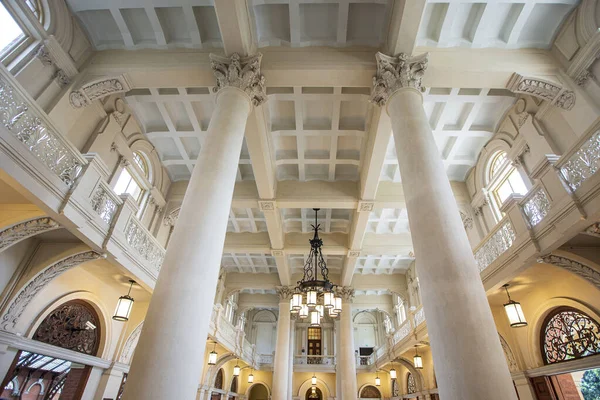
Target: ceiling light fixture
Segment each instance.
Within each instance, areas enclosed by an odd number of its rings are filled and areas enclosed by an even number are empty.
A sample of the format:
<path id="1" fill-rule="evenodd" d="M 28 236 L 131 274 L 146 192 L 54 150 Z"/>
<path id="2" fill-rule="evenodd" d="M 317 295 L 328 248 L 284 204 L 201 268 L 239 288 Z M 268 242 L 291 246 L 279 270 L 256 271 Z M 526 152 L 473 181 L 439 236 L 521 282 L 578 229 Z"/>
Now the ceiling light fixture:
<path id="1" fill-rule="evenodd" d="M 415 350 L 416 352 L 414 358 L 413 356 L 413 361 L 415 369 L 423 369 L 423 363 L 422 358 L 418 353 L 418 348 L 415 344 Z"/>
<path id="2" fill-rule="evenodd" d="M 520 303 L 513 300 L 511 298 L 508 290 L 509 284 L 506 284 L 502 286 L 505 290 L 508 298 L 508 302 L 503 305 L 506 313 L 509 320 L 510 326 L 514 328 L 520 327 L 524 327 L 528 325 L 526 320 Z"/>
<path id="3" fill-rule="evenodd" d="M 129 280 L 130 286 L 128 293 L 126 295 L 119 297 L 116 309 L 112 319 L 116 321 L 123 322 L 128 321 L 133 304 L 134 300 L 130 295 L 132 288 L 133 284 L 136 283 L 134 280 Z"/>
<path id="4" fill-rule="evenodd" d="M 333 284 L 328 278 L 328 269 L 322 253 L 323 242 L 319 235 L 320 226 L 318 223 L 318 214 L 319 208 L 314 208 L 315 214 L 315 222 L 312 226 L 314 232 L 314 236 L 310 241 L 311 249 L 304 266 L 303 276 L 296 286 L 295 291 L 290 302 L 290 313 L 297 314 L 301 319 L 310 318 L 310 327 L 318 327 L 326 314 L 333 318 L 337 317 L 342 312 L 342 298 L 335 295 L 334 289 L 337 285 Z M 319 280 L 319 273 L 321 277 Z"/>
<path id="5" fill-rule="evenodd" d="M 239 365 L 238 364 L 239 359 L 236 358 L 236 364 L 233 369 L 233 376 L 237 377 L 238 376 L 240 375 L 240 371 L 241 369 Z"/>
<path id="6" fill-rule="evenodd" d="M 216 351 L 216 342 L 214 342 L 213 352 L 212 350 L 209 354 L 208 363 L 208 365 L 216 365 L 217 360 L 218 358 L 218 354 Z"/>

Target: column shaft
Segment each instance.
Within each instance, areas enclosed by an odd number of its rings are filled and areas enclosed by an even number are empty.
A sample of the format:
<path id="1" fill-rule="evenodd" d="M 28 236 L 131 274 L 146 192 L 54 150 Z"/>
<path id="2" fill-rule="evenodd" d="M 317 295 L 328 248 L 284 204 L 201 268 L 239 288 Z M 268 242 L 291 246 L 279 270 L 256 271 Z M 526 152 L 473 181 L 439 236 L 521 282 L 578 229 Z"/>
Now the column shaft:
<path id="1" fill-rule="evenodd" d="M 425 112 L 421 93 L 414 88 L 404 87 L 393 92 L 387 103 L 387 111 L 391 118 L 395 142 L 420 281 L 422 301 L 427 319 L 427 325 L 441 398 L 445 400 L 506 400 L 517 399 L 510 376 L 481 279 L 467 236 L 460 218 L 458 208 Z"/>
<path id="2" fill-rule="evenodd" d="M 273 387 L 271 399 L 275 400 L 283 400 L 288 398 L 288 394 L 290 359 L 290 336 L 291 326 L 290 305 L 289 301 L 293 291 L 291 288 L 283 287 L 277 289 L 280 296 L 279 309 L 279 313 L 277 325 L 277 330 L 276 345 L 273 366 Z"/>
<path id="3" fill-rule="evenodd" d="M 356 361 L 354 349 L 354 331 L 352 319 L 352 313 L 351 298 L 354 291 L 346 292 L 347 288 L 343 288 L 342 293 L 343 302 L 342 309 L 340 316 L 340 345 L 338 349 L 337 371 L 341 376 L 341 397 L 338 397 L 342 400 L 356 400 L 358 396 L 356 368 Z"/>
<path id="4" fill-rule="evenodd" d="M 218 94 L 216 108 L 211 119 L 206 137 L 190 180 L 179 216 L 152 297 L 140 339 L 134 356 L 123 399 L 130 400 L 195 399 L 204 362 L 204 346 L 212 311 L 234 187 L 247 117 L 252 107 L 250 97 L 240 89 L 226 86 Z"/>

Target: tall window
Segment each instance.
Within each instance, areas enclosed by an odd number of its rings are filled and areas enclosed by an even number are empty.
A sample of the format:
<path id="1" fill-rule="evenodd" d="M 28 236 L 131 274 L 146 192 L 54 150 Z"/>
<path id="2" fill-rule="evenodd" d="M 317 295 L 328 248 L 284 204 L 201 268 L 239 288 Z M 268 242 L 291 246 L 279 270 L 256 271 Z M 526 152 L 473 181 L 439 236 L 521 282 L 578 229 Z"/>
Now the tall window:
<path id="1" fill-rule="evenodd" d="M 136 164 L 142 171 L 147 179 L 149 179 L 149 172 L 148 163 L 145 156 L 141 153 L 137 151 L 133 153 L 133 159 Z"/>
<path id="2" fill-rule="evenodd" d="M 407 378 L 407 393 L 409 394 L 413 394 L 417 392 L 416 383 L 414 377 L 411 373 L 408 373 Z"/>
<path id="3" fill-rule="evenodd" d="M 511 194 L 518 194 L 523 195 L 527 193 L 528 189 L 518 170 L 511 165 L 510 161 L 507 157 L 507 153 L 503 151 L 498 151 L 492 158 L 489 165 L 488 178 L 490 195 L 491 194 L 494 212 L 498 220 L 502 218 L 500 209 L 502 205 Z"/>
<path id="4" fill-rule="evenodd" d="M 135 179 L 131 174 L 127 168 L 124 168 L 121 173 L 114 188 L 115 192 L 120 195 L 125 193 L 129 194 L 139 203 L 142 197 L 143 191 L 141 186 Z"/>
<path id="5" fill-rule="evenodd" d="M 2 28 L 0 31 L 0 57 L 4 56 L 7 53 L 21 41 L 25 38 L 25 33 L 2 3 L 0 1 L 0 25 Z"/>
<path id="6" fill-rule="evenodd" d="M 25 3 L 31 11 L 38 19 L 42 24 L 43 22 L 43 16 L 41 4 L 40 0 L 24 0 Z"/>
<path id="7" fill-rule="evenodd" d="M 549 364 L 582 358 L 596 354 L 600 354 L 600 324 L 584 313 L 571 307 L 559 307 L 549 314 L 546 318 L 543 325 L 541 335 L 542 353 L 545 363 Z"/>
<path id="8" fill-rule="evenodd" d="M 406 309 L 404 303 L 404 302 L 400 296 L 396 296 L 396 300 L 395 309 L 397 321 L 398 326 L 402 325 L 406 320 L 407 318 L 406 313 Z"/>

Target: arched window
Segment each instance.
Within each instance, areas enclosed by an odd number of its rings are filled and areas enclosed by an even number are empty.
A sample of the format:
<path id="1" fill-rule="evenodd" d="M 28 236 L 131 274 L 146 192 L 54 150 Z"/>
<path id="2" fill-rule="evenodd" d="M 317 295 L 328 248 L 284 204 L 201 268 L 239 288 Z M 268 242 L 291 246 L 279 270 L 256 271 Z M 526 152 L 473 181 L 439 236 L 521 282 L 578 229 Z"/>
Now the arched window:
<path id="1" fill-rule="evenodd" d="M 238 377 L 236 376 L 234 376 L 232 380 L 231 386 L 230 388 L 230 392 L 235 393 L 239 392 L 238 391 Z"/>
<path id="2" fill-rule="evenodd" d="M 147 159 L 145 155 L 138 151 L 134 151 L 136 152 L 133 152 L 133 159 L 136 164 L 142 171 L 145 177 L 148 179 L 150 178 L 150 172 Z"/>
<path id="3" fill-rule="evenodd" d="M 414 377 L 411 373 L 408 373 L 407 378 L 407 393 L 409 394 L 413 394 L 417 392 L 416 383 Z"/>
<path id="4" fill-rule="evenodd" d="M 131 172 L 129 171 L 128 167 L 124 167 L 114 187 L 114 191 L 119 195 L 124 194 L 130 194 L 138 204 L 141 201 L 143 196 L 144 190 L 139 182 L 133 177 Z"/>
<path id="5" fill-rule="evenodd" d="M 215 380 L 214 388 L 219 389 L 223 389 L 224 380 L 223 371 L 224 370 L 220 369 L 219 370 L 217 373 Z"/>
<path id="6" fill-rule="evenodd" d="M 559 307 L 551 312 L 546 318 L 542 326 L 541 337 L 542 356 L 545 364 L 549 364 L 582 358 L 592 355 L 600 353 L 600 324 L 585 313 L 570 307 Z"/>
<path id="7" fill-rule="evenodd" d="M 363 388 L 360 394 L 360 398 L 365 399 L 379 399 L 381 398 L 381 394 L 379 390 L 375 387 L 371 385 L 370 385 Z"/>
<path id="8" fill-rule="evenodd" d="M 23 41 L 26 37 L 25 31 L 5 6 L 0 1 L 0 22 L 2 29 L 0 32 L 0 59 L 2 59 Z"/>
<path id="9" fill-rule="evenodd" d="M 395 307 L 397 322 L 398 326 L 402 325 L 406 320 L 407 319 L 406 312 L 406 308 L 403 300 L 400 296 L 396 295 L 395 294 L 396 302 Z"/>
<path id="10" fill-rule="evenodd" d="M 491 196 L 492 206 L 495 215 L 498 220 L 502 218 L 501 207 L 511 194 L 518 194 L 523 195 L 527 193 L 528 189 L 520 173 L 510 162 L 505 151 L 499 151 L 492 156 L 488 166 L 488 190 Z"/>
<path id="11" fill-rule="evenodd" d="M 32 13 L 37 17 L 39 21 L 43 24 L 43 9 L 40 0 L 24 0 L 25 3 Z"/>

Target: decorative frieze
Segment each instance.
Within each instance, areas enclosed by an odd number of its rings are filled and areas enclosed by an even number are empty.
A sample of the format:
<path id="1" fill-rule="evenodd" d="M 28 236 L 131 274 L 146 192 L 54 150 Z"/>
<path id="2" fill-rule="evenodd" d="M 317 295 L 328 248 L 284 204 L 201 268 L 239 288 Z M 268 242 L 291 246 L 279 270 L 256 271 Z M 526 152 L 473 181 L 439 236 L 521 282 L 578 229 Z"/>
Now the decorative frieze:
<path id="1" fill-rule="evenodd" d="M 483 271 L 499 257 L 511 247 L 516 237 L 514 230 L 510 221 L 506 220 L 497 227 L 495 232 L 488 239 L 475 253 L 476 262 L 480 271 Z"/>
<path id="2" fill-rule="evenodd" d="M 0 76 L 0 123 L 10 131 L 19 141 L 23 143 L 36 158 L 52 171 L 66 184 L 71 187 L 82 171 L 83 163 L 77 155 L 59 139 L 59 134 L 52 130 L 34 108 L 30 108 L 25 99 L 21 97 L 8 81 Z"/>
<path id="3" fill-rule="evenodd" d="M 117 209 L 117 204 L 112 198 L 107 191 L 102 185 L 98 185 L 94 192 L 94 193 L 90 200 L 92 208 L 100 217 L 103 221 L 110 225 L 116 213 Z"/>
<path id="4" fill-rule="evenodd" d="M 560 171 L 570 188 L 574 191 L 586 180 L 597 172 L 600 168 L 600 130 L 592 135 L 581 147 L 578 151 L 571 156 L 567 162 L 560 167 Z"/>
<path id="5" fill-rule="evenodd" d="M 349 250 L 347 254 L 347 257 L 350 258 L 356 258 L 360 257 L 361 253 L 361 251 L 359 250 Z"/>
<path id="6" fill-rule="evenodd" d="M 387 101 L 393 93 L 399 89 L 409 87 L 422 91 L 422 79 L 427 68 L 428 64 L 428 53 L 423 54 L 415 57 L 410 57 L 406 54 L 402 53 L 395 57 L 378 52 L 376 55 L 377 67 L 377 72 L 373 79 L 373 87 L 370 101 L 380 106 L 385 105 Z"/>
<path id="7" fill-rule="evenodd" d="M 516 372 L 520 369 L 519 368 L 513 353 L 508 344 L 505 340 L 500 334 L 499 337 L 503 350 L 510 372 Z"/>
<path id="8" fill-rule="evenodd" d="M 528 198 L 522 207 L 524 213 L 531 227 L 536 226 L 548 213 L 550 209 L 550 202 L 544 190 L 539 187 L 532 195 L 528 196 Z"/>
<path id="9" fill-rule="evenodd" d="M 538 262 L 558 266 L 579 276 L 600 289 L 600 272 L 584 264 L 566 257 L 552 254 L 549 254 L 538 259 Z"/>
<path id="10" fill-rule="evenodd" d="M 396 331 L 393 336 L 394 344 L 398 343 L 410 335 L 411 331 L 411 326 L 409 322 L 405 321 Z"/>
<path id="11" fill-rule="evenodd" d="M 593 236 L 600 237 L 600 222 L 592 225 L 587 228 L 586 227 L 585 233 Z"/>
<path id="12" fill-rule="evenodd" d="M 271 251 L 271 255 L 274 257 L 283 257 L 285 254 L 283 250 L 276 250 L 272 249 Z"/>
<path id="13" fill-rule="evenodd" d="M 566 110 L 570 110 L 574 107 L 576 99 L 575 93 L 562 87 L 555 83 L 537 78 L 529 77 L 525 77 L 515 72 L 511 78 L 507 86 L 507 89 L 515 93 L 520 93 L 529 95 L 548 101 L 561 108 Z"/>
<path id="14" fill-rule="evenodd" d="M 81 108 L 90 104 L 94 101 L 113 94 L 125 92 L 132 88 L 124 74 L 119 76 L 108 78 L 104 78 L 87 83 L 78 90 L 71 92 L 69 98 L 71 105 L 75 108 Z"/>
<path id="15" fill-rule="evenodd" d="M 1 251 L 18 242 L 38 234 L 53 230 L 60 228 L 60 226 L 56 221 L 49 217 L 36 217 L 10 226 L 0 231 L 0 251 Z"/>
<path id="16" fill-rule="evenodd" d="M 128 222 L 125 229 L 125 235 L 127 243 L 138 252 L 138 254 L 150 264 L 154 268 L 155 276 L 157 276 L 164 259 L 165 254 L 165 250 L 156 243 L 154 241 L 150 233 L 144 228 L 143 228 L 135 217 L 131 217 Z"/>
<path id="17" fill-rule="evenodd" d="M 75 254 L 67 257 L 49 266 L 39 273 L 25 285 L 13 299 L 0 320 L 0 329 L 9 332 L 14 332 L 17 324 L 22 314 L 27 306 L 40 291 L 52 280 L 68 270 L 83 263 L 101 258 L 101 254 L 94 251 L 86 251 L 84 252 Z"/>
<path id="18" fill-rule="evenodd" d="M 265 85 L 265 79 L 260 70 L 260 63 L 262 58 L 262 54 L 246 57 L 241 57 L 235 52 L 231 57 L 226 57 L 210 54 L 211 63 L 211 67 L 217 79 L 217 86 L 212 89 L 215 93 L 226 87 L 235 87 L 240 89 L 246 93 L 251 99 L 254 106 L 258 106 L 267 100 Z"/>

